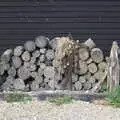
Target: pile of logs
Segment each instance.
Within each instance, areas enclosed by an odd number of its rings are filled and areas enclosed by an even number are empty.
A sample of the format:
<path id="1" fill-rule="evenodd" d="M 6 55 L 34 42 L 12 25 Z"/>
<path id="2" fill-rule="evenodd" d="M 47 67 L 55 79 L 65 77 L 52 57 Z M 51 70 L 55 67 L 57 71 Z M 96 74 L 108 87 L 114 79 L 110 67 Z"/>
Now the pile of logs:
<path id="1" fill-rule="evenodd" d="M 79 40 L 75 41 L 68 46 L 65 46 L 65 44 L 63 44 L 62 48 L 72 48 L 74 47 L 71 45 L 75 45 L 76 49 L 75 50 L 73 49 L 73 53 L 74 52 L 72 57 L 67 57 L 70 60 L 72 58 L 74 59 L 70 62 L 72 63 L 67 63 L 67 61 L 64 61 L 65 65 L 64 63 L 63 69 L 62 67 L 57 67 L 59 68 L 58 73 L 62 73 L 60 74 L 56 74 L 56 66 L 55 68 L 56 63 L 54 62 L 58 62 L 57 65 L 60 66 L 60 59 L 57 60 L 59 61 L 55 61 L 55 57 L 56 51 L 57 51 L 59 55 L 58 48 L 59 44 L 58 39 L 62 41 L 62 39 L 66 37 L 59 38 L 55 38 L 51 40 L 48 38 L 44 36 L 40 36 L 35 39 L 35 41 L 28 41 L 23 45 L 25 46 L 17 46 L 13 49 L 8 49 L 1 55 L 0 60 L 0 89 L 3 90 L 14 90 L 12 89 L 27 91 L 41 90 L 46 89 L 44 90 L 57 89 L 61 89 L 60 85 L 66 76 L 64 75 L 66 74 L 65 70 L 66 66 L 73 65 L 69 70 L 71 70 L 71 75 L 69 72 L 69 78 L 67 79 L 72 79 L 71 84 L 72 90 L 84 90 L 82 91 L 91 90 L 96 91 L 96 89 L 99 89 L 101 82 L 102 81 L 106 80 L 106 75 L 107 63 L 105 58 L 101 49 L 96 47 L 96 44 L 92 41 L 94 40 L 89 39 L 83 43 L 79 43 Z M 63 56 L 59 56 L 60 58 L 62 57 L 66 57 L 64 50 L 59 52 L 63 52 Z M 66 88 L 63 89 L 67 89 L 67 86 Z"/>

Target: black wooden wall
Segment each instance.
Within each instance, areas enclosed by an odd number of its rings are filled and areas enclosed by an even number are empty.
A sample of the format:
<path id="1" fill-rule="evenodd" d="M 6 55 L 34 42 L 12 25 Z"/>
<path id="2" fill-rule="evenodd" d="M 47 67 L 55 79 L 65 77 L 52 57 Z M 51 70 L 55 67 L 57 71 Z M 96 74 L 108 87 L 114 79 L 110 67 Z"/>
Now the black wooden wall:
<path id="1" fill-rule="evenodd" d="M 120 1 L 114 0 L 59 0 L 0 0 L 0 50 L 1 52 L 7 48 L 10 48 L 24 43 L 24 41 L 30 40 L 34 40 L 35 37 L 39 35 L 45 35 L 51 38 L 62 35 L 67 35 L 71 33 L 74 39 L 78 39 L 82 41 L 83 41 L 90 37 L 95 41 L 98 46 L 108 53 L 109 50 L 111 46 L 111 44 L 113 40 L 117 40 L 119 43 L 120 37 Z"/>

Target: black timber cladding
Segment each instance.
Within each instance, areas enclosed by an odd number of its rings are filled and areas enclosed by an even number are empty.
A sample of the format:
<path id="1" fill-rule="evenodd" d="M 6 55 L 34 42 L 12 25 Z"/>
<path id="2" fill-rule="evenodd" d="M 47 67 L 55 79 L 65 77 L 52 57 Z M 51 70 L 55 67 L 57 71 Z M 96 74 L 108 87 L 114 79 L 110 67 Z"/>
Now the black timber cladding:
<path id="1" fill-rule="evenodd" d="M 36 36 L 43 35 L 47 36 L 51 39 L 56 36 L 69 35 L 67 34 L 71 33 L 74 39 L 78 39 L 82 41 L 86 40 L 90 37 L 94 40 L 98 47 L 99 47 L 107 53 L 109 52 L 113 40 L 114 40 L 118 41 L 120 45 L 120 1 L 114 0 L 98 0 L 100 1 L 94 0 L 0 0 L 0 50 L 1 52 L 7 48 L 12 48 L 18 45 L 22 45 L 25 41 L 30 40 L 34 40 Z"/>

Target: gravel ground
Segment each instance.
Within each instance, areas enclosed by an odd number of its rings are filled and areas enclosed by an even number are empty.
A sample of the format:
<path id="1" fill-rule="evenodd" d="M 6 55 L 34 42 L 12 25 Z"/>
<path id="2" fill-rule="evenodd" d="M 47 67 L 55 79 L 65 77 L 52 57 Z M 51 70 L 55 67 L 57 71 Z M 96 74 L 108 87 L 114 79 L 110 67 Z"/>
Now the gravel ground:
<path id="1" fill-rule="evenodd" d="M 73 101 L 73 103 L 67 104 L 62 105 L 58 106 L 52 103 L 50 103 L 47 101 L 40 101 L 34 100 L 26 104 L 20 103 L 7 103 L 4 101 L 0 101 L 0 120 L 104 120 L 120 120 L 120 108 L 114 108 L 109 106 L 97 105 L 91 103 L 80 101 Z"/>

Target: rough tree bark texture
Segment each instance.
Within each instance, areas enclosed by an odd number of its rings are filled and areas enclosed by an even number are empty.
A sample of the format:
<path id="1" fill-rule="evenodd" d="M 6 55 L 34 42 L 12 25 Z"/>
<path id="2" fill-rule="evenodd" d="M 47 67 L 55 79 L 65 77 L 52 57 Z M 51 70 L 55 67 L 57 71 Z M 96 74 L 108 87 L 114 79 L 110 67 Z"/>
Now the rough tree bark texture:
<path id="1" fill-rule="evenodd" d="M 111 91 L 112 91 L 115 86 L 118 86 L 120 81 L 119 82 L 120 78 L 120 68 L 118 54 L 118 48 L 119 50 L 118 44 L 115 40 L 112 45 L 111 51 L 110 52 L 110 56 L 108 64 L 108 73 L 107 82 L 107 86 L 110 92 Z"/>

